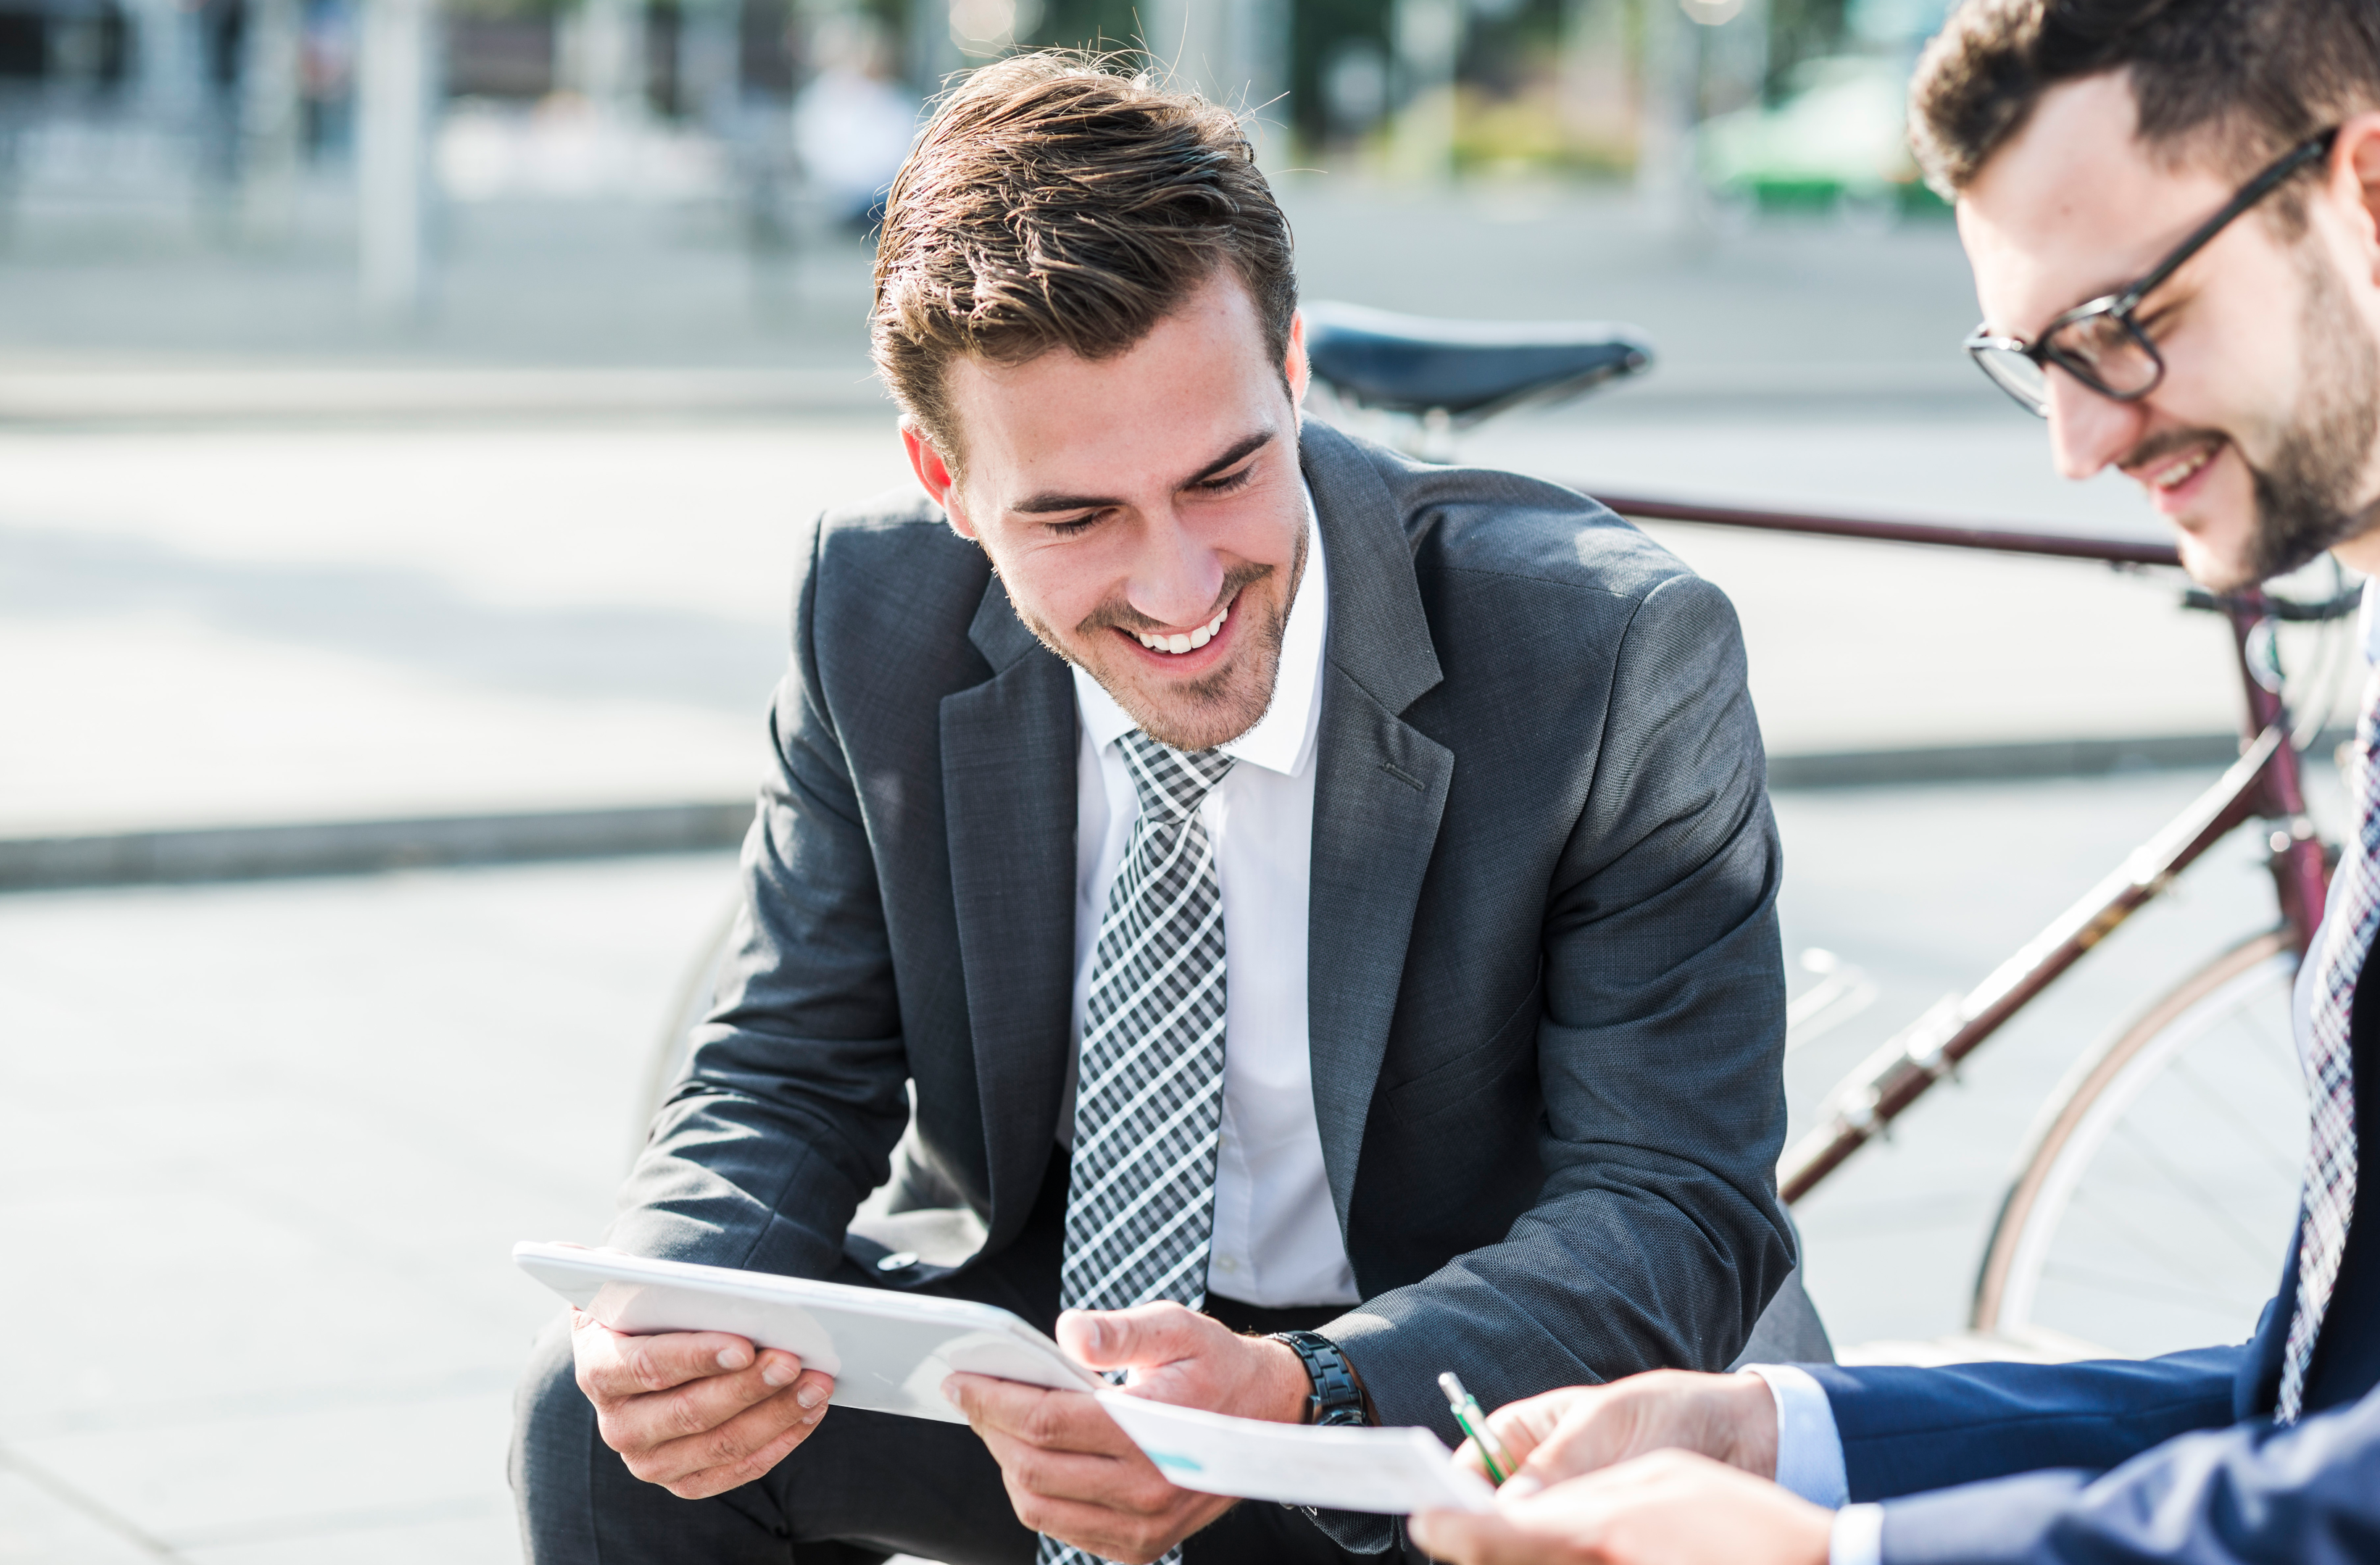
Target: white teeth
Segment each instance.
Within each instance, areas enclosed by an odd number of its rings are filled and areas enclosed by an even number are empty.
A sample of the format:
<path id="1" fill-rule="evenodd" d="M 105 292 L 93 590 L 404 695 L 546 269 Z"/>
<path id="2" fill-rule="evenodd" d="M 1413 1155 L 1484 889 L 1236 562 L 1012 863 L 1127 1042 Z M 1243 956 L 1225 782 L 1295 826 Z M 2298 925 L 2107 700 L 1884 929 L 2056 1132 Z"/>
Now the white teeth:
<path id="1" fill-rule="evenodd" d="M 1134 633 L 1142 645 L 1149 649 L 1179 655 L 1205 646 L 1218 634 L 1230 613 L 1227 607 L 1211 621 L 1190 633 L 1158 636 L 1138 632 Z"/>
<path id="2" fill-rule="evenodd" d="M 2211 448 L 2200 448 L 2183 459 L 2151 476 L 2148 481 L 2153 487 L 2168 490 L 2177 487 L 2194 474 L 2210 461 L 2214 454 Z"/>

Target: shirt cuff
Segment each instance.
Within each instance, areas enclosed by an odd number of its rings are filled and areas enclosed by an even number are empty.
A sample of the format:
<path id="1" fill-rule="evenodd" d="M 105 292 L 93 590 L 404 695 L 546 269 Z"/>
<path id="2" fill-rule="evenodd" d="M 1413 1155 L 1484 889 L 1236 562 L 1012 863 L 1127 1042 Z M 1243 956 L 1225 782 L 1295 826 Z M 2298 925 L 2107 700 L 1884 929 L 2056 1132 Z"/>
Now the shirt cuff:
<path id="1" fill-rule="evenodd" d="M 1814 1377 L 1793 1365 L 1746 1365 L 1742 1368 L 1760 1377 L 1767 1384 L 1778 1411 L 1776 1483 L 1793 1493 L 1827 1509 L 1841 1509 L 1849 1498 L 1842 1446 L 1827 1395 Z M 1872 1553 L 1865 1560 L 1873 1565 Z"/>
<path id="2" fill-rule="evenodd" d="M 1881 1534 L 1884 1511 L 1879 1504 L 1847 1505 L 1837 1511 L 1830 1533 L 1828 1565 L 1881 1565 Z"/>

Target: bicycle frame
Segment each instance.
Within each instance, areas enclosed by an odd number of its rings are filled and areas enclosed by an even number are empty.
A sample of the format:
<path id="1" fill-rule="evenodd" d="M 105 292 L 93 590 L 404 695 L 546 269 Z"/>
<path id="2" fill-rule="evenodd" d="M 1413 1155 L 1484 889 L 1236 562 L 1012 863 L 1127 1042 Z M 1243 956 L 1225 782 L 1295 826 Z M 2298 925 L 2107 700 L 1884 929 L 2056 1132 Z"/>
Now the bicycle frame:
<path id="1" fill-rule="evenodd" d="M 2068 969 L 2218 842 L 2252 819 L 2273 819 L 2270 862 L 2283 919 L 2301 957 L 2309 948 L 2325 904 L 2328 872 L 2325 849 L 2305 812 L 2299 755 L 2290 741 L 2288 711 L 2278 692 L 2259 680 L 2250 645 L 2273 616 L 2265 595 L 2253 591 L 2216 603 L 2230 623 L 2246 699 L 2240 757 L 2217 782 L 1972 989 L 1945 999 L 1895 1035 L 1830 1091 L 1819 1109 L 1820 1124 L 1787 1149 L 1779 1168 L 1779 1195 L 1790 1204 L 1805 1195 L 1942 1080 Z M 2102 562 L 2116 566 L 2180 566 L 2179 552 L 2170 545 L 1883 519 L 1728 507 L 1606 493 L 1580 485 L 1616 512 L 1634 518 Z"/>

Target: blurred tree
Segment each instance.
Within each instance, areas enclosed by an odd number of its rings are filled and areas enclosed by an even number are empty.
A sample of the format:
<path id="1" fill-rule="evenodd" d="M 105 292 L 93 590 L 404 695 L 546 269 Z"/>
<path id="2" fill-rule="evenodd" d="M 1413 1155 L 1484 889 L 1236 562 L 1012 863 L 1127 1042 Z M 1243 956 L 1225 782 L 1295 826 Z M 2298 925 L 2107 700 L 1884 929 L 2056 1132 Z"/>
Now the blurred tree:
<path id="1" fill-rule="evenodd" d="M 1301 142 L 1316 147 L 1369 134 L 1390 105 L 1390 6 L 1380 0 L 1297 0 L 1293 12 L 1290 98 L 1285 117 Z"/>
<path id="2" fill-rule="evenodd" d="M 1764 97 L 1772 103 L 1783 93 L 1795 67 L 1803 61 L 1837 53 L 1845 42 L 1846 0 L 1769 0 L 1768 55 Z"/>
<path id="3" fill-rule="evenodd" d="M 1041 18 L 1028 36 L 1034 46 L 1110 50 L 1142 47 L 1142 18 L 1146 6 L 1134 0 L 1044 0 Z"/>

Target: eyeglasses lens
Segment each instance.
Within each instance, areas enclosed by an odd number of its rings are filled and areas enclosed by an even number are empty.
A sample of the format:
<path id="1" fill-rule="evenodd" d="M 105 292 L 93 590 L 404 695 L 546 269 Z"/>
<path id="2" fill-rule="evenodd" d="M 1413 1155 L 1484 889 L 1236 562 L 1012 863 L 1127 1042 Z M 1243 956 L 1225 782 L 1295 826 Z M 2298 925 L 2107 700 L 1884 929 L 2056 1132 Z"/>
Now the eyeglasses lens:
<path id="1" fill-rule="evenodd" d="M 2152 389 L 2159 378 L 2159 364 L 2143 341 L 2113 311 L 2083 317 L 2058 329 L 2048 339 L 2045 348 L 2051 357 L 2068 364 L 2106 392 L 2119 397 L 2138 396 Z"/>
<path id="2" fill-rule="evenodd" d="M 1980 345 L 1971 350 L 1975 360 L 1986 375 L 2019 402 L 2038 415 L 2046 412 L 2046 382 L 2044 369 L 2023 352 Z"/>

